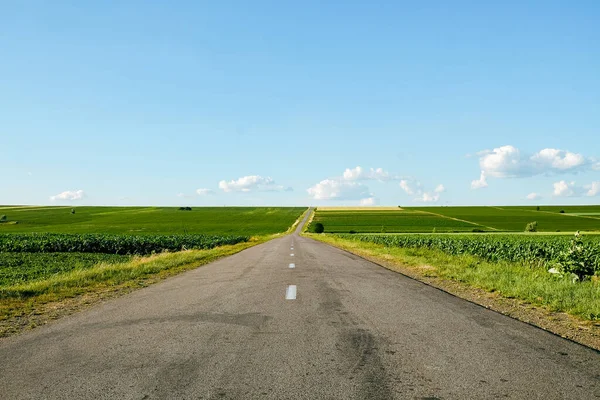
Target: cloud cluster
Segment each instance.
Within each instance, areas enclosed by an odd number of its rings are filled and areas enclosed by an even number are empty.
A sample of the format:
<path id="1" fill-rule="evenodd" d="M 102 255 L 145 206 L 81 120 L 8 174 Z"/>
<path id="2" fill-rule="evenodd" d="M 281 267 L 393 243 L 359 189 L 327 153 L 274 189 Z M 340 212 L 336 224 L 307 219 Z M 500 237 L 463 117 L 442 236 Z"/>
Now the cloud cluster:
<path id="1" fill-rule="evenodd" d="M 429 202 L 438 202 L 441 193 L 445 191 L 444 185 L 438 185 L 434 191 L 428 192 L 423 190 L 421 183 L 413 179 L 405 179 L 398 175 L 394 175 L 381 168 L 372 168 L 366 169 L 358 166 L 354 168 L 346 168 L 341 177 L 326 179 L 307 189 L 308 194 L 315 200 L 359 200 L 361 205 L 365 206 L 378 204 L 378 200 L 365 183 L 365 181 L 376 181 L 383 182 L 398 181 L 401 188 L 408 194 L 412 196 L 417 196 L 414 201 Z"/>
<path id="2" fill-rule="evenodd" d="M 215 193 L 212 189 L 204 188 L 200 188 L 196 190 L 196 193 L 201 196 L 212 195 L 216 194 Z"/>
<path id="3" fill-rule="evenodd" d="M 445 191 L 444 185 L 440 184 L 432 191 L 424 191 L 420 182 L 413 180 L 402 179 L 399 184 L 399 185 L 407 194 L 412 196 L 414 195 L 418 196 L 413 200 L 420 202 L 438 202 L 440 198 L 441 193 Z"/>
<path id="4" fill-rule="evenodd" d="M 596 196 L 600 194 L 600 181 L 595 181 L 587 185 L 580 186 L 576 185 L 575 181 L 568 182 L 564 180 L 553 183 L 553 195 L 556 197 L 575 197 L 586 196 L 591 197 Z"/>
<path id="5" fill-rule="evenodd" d="M 65 191 L 56 195 L 52 196 L 50 196 L 50 200 L 52 201 L 63 200 L 70 200 L 70 201 L 83 199 L 85 196 L 85 192 L 82 190 L 77 190 L 73 191 Z"/>
<path id="6" fill-rule="evenodd" d="M 325 179 L 315 185 L 307 190 L 308 194 L 315 200 L 359 200 L 368 197 L 372 197 L 368 187 L 361 183 L 339 179 Z"/>
<path id="7" fill-rule="evenodd" d="M 485 150 L 478 153 L 481 173 L 480 178 L 471 182 L 471 188 L 476 189 L 487 187 L 486 177 L 501 178 L 507 178 L 530 177 L 544 174 L 549 175 L 553 174 L 574 173 L 587 170 L 600 170 L 600 162 L 594 158 L 564 150 L 549 148 L 543 149 L 531 155 L 522 152 L 514 146 L 507 145 L 489 150 Z"/>
<path id="8" fill-rule="evenodd" d="M 271 177 L 262 177 L 258 175 L 250 175 L 248 176 L 241 177 L 236 180 L 227 181 L 223 180 L 219 182 L 219 188 L 226 192 L 239 192 L 262 191 L 291 191 L 291 188 L 282 186 L 275 183 Z"/>

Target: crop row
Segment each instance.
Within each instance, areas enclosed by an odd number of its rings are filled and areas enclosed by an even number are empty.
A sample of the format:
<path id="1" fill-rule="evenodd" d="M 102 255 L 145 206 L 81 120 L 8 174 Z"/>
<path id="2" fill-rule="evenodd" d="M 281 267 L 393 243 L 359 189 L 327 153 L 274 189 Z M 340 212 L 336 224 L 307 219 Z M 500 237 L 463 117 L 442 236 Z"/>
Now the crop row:
<path id="1" fill-rule="evenodd" d="M 563 260 L 565 253 L 572 253 L 573 247 L 573 240 L 571 236 L 550 236 L 498 235 L 432 235 L 420 234 L 378 235 L 340 234 L 343 238 L 379 244 L 390 247 L 398 247 L 439 249 L 446 253 L 454 255 L 468 254 L 477 256 L 489 261 L 500 261 L 523 262 L 536 265 L 544 265 L 549 262 Z M 584 255 L 595 271 L 600 271 L 600 241 L 598 237 L 590 236 L 584 238 L 578 246 L 577 251 Z"/>
<path id="2" fill-rule="evenodd" d="M 223 245 L 230 245 L 250 240 L 245 236 L 235 236 L 191 234 L 179 235 L 129 235 L 107 234 L 64 234 L 44 233 L 42 234 L 0 234 L 0 252 L 19 252 L 42 253 L 67 252 L 144 255 L 164 251 L 178 251 L 188 249 L 208 249 Z"/>
<path id="3" fill-rule="evenodd" d="M 18 284 L 36 280 L 46 279 L 54 275 L 69 272 L 73 270 L 81 270 L 89 268 L 99 263 L 104 263 L 111 264 L 125 262 L 131 259 L 131 256 L 124 255 L 104 254 L 82 253 L 49 253 L 5 252 L 0 255 L 0 287 Z"/>

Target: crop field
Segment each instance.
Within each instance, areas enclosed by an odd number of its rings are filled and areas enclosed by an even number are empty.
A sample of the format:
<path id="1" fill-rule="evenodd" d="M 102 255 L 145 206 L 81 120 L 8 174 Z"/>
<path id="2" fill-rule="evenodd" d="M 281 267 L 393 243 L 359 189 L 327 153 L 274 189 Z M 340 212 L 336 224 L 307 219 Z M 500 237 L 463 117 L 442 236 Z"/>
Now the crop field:
<path id="1" fill-rule="evenodd" d="M 354 240 L 379 244 L 390 247 L 429 248 L 438 249 L 452 255 L 470 254 L 492 262 L 501 261 L 521 262 L 537 266 L 544 265 L 559 260 L 562 254 L 568 252 L 572 242 L 572 236 L 556 235 L 549 236 L 521 235 L 449 235 L 427 234 L 416 235 L 412 234 L 380 235 L 355 235 L 345 234 L 339 236 L 345 239 Z M 582 237 L 581 253 L 591 264 L 594 270 L 600 272 L 600 235 L 591 235 Z"/>
<path id="2" fill-rule="evenodd" d="M 143 256 L 166 251 L 175 252 L 182 250 L 206 250 L 225 245 L 233 245 L 249 241 L 251 236 L 267 235 L 286 231 L 306 209 L 304 208 L 212 207 L 183 210 L 176 208 L 138 207 L 42 207 L 0 206 L 0 216 L 6 216 L 0 224 L 0 299 L 6 286 L 55 278 L 63 274 L 95 268 L 101 265 L 119 264 L 131 260 L 133 256 Z"/>
<path id="3" fill-rule="evenodd" d="M 0 253 L 0 294 L 2 287 L 14 285 L 32 281 L 46 279 L 58 274 L 70 272 L 76 270 L 81 270 L 89 268 L 100 263 L 112 264 L 129 261 L 132 256 L 109 254 L 79 253 L 14 253 Z"/>
<path id="4" fill-rule="evenodd" d="M 594 216 L 595 210 L 600 210 L 600 206 L 551 207 L 547 206 L 537 211 L 535 207 L 529 209 L 522 207 L 413 207 L 379 210 L 368 209 L 364 210 L 317 209 L 312 224 L 319 222 L 323 224 L 326 232 L 337 233 L 426 233 L 467 232 L 523 232 L 527 224 L 534 221 L 538 223 L 537 228 L 538 232 L 573 232 L 577 231 L 600 232 L 600 215 Z M 566 213 L 559 213 L 562 209 Z"/>
<path id="5" fill-rule="evenodd" d="M 328 210 L 324 211 L 319 208 L 315 214 L 311 225 L 320 222 L 324 225 L 326 232 L 335 233 L 349 232 L 364 233 L 429 232 L 435 227 L 438 232 L 470 231 L 474 228 L 478 228 L 478 225 L 420 211 L 392 210 L 375 211 L 371 210 L 364 211 L 352 210 Z"/>
<path id="6" fill-rule="evenodd" d="M 34 207 L 4 206 L 0 208 L 0 215 L 6 215 L 6 221 L 0 223 L 0 233 L 30 233 L 35 232 L 76 233 L 149 234 L 188 234 L 192 233 L 225 235 L 229 234 L 250 236 L 272 234 L 286 231 L 306 208 L 298 207 L 197 207 L 187 212 L 174 207 Z"/>

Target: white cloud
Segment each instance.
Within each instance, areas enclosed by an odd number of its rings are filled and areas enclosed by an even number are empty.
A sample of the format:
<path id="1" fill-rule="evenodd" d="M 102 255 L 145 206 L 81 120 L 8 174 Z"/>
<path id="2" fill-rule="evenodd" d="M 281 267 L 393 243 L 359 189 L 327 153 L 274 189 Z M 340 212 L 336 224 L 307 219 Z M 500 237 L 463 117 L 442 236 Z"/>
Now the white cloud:
<path id="1" fill-rule="evenodd" d="M 592 157 L 586 157 L 581 154 L 571 152 L 567 150 L 563 150 L 550 148 L 543 149 L 531 155 L 524 154 L 517 148 L 511 145 L 507 145 L 489 150 L 485 150 L 477 153 L 479 156 L 479 165 L 482 173 L 486 173 L 480 179 L 472 182 L 472 188 L 476 188 L 487 187 L 487 183 L 483 177 L 505 178 L 528 177 L 544 174 L 552 174 L 575 173 L 580 171 L 600 168 L 600 165 L 596 159 Z"/>
<path id="2" fill-rule="evenodd" d="M 415 199 L 415 201 L 428 202 L 436 202 L 438 201 L 440 197 L 439 193 L 435 193 L 423 192 L 419 198 Z"/>
<path id="3" fill-rule="evenodd" d="M 363 206 L 374 206 L 378 204 L 378 199 L 374 197 L 368 197 L 370 198 L 365 198 L 360 200 L 360 205 Z"/>
<path id="4" fill-rule="evenodd" d="M 348 181 L 365 180 L 375 180 L 384 181 L 392 179 L 387 171 L 385 171 L 381 168 L 371 168 L 368 171 L 359 166 L 352 169 L 347 168 L 343 174 L 343 179 Z"/>
<path id="5" fill-rule="evenodd" d="M 595 181 L 588 185 L 585 185 L 584 188 L 585 189 L 587 190 L 586 195 L 589 196 L 595 196 L 599 194 L 600 194 L 600 181 Z"/>
<path id="6" fill-rule="evenodd" d="M 400 187 L 409 195 L 415 195 L 419 196 L 413 200 L 420 202 L 437 202 L 440 198 L 440 194 L 445 191 L 444 185 L 440 184 L 437 185 L 433 192 L 428 192 L 423 190 L 421 183 L 417 181 L 409 181 L 405 179 L 400 181 Z"/>
<path id="7" fill-rule="evenodd" d="M 485 171 L 481 171 L 479 180 L 473 180 L 471 183 L 471 188 L 474 189 L 478 189 L 487 187 L 488 185 L 486 178 L 486 175 Z"/>
<path id="8" fill-rule="evenodd" d="M 393 175 L 381 168 L 375 168 L 365 169 L 360 166 L 353 168 L 347 168 L 341 176 L 324 180 L 306 190 L 313 199 L 320 200 L 360 200 L 360 205 L 372 205 L 378 203 L 378 199 L 370 192 L 368 187 L 359 181 L 376 180 L 382 182 L 399 181 L 399 186 L 410 196 L 420 196 L 414 201 L 438 201 L 441 193 L 445 191 L 445 187 L 441 183 L 436 187 L 434 191 L 425 193 L 420 182 L 412 178 L 403 179 L 398 175 Z"/>
<path id="9" fill-rule="evenodd" d="M 563 180 L 553 183 L 554 190 L 553 191 L 553 195 L 559 197 L 569 197 L 577 195 L 578 189 L 575 185 L 575 182 L 567 182 Z"/>
<path id="10" fill-rule="evenodd" d="M 276 184 L 271 177 L 263 177 L 256 175 L 242 177 L 236 180 L 227 181 L 223 180 L 219 182 L 219 188 L 226 192 L 249 192 L 254 190 L 257 191 L 290 191 L 293 189 Z"/>
<path id="11" fill-rule="evenodd" d="M 409 195 L 413 195 L 415 192 L 415 190 L 413 189 L 408 181 L 409 180 L 401 180 L 399 184 L 400 187 Z"/>
<path id="12" fill-rule="evenodd" d="M 77 190 L 73 191 L 65 191 L 59 194 L 53 196 L 49 196 L 51 201 L 62 200 L 79 200 L 85 197 L 85 194 L 83 190 Z"/>
<path id="13" fill-rule="evenodd" d="M 596 181 L 591 183 L 587 185 L 579 186 L 573 181 L 569 182 L 562 180 L 553 184 L 554 189 L 552 194 L 557 197 L 574 197 L 587 196 L 591 197 L 600 194 L 600 181 Z"/>
<path id="14" fill-rule="evenodd" d="M 537 200 L 542 198 L 543 197 L 539 194 L 534 192 L 530 193 L 526 196 L 527 201 L 528 200 Z"/>
<path id="15" fill-rule="evenodd" d="M 196 193 L 201 196 L 210 195 L 212 195 L 216 193 L 211 189 L 205 188 L 201 188 L 196 190 Z"/>
<path id="16" fill-rule="evenodd" d="M 357 200 L 372 196 L 367 186 L 357 182 L 350 182 L 339 179 L 326 179 L 306 190 L 312 198 L 318 200 Z"/>

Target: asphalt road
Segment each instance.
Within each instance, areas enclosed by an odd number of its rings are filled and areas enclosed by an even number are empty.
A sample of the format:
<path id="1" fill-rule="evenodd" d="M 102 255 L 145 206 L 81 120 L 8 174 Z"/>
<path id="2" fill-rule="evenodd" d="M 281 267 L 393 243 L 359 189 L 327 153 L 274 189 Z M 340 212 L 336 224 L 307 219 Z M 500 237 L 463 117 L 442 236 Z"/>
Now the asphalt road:
<path id="1" fill-rule="evenodd" d="M 92 308 L 0 343 L 0 398 L 7 399 L 337 399 L 483 399 L 503 398 L 526 399 L 591 399 L 600 397 L 600 354 L 589 349 L 452 296 L 327 245 L 301 237 L 297 233 L 264 244 Z"/>

